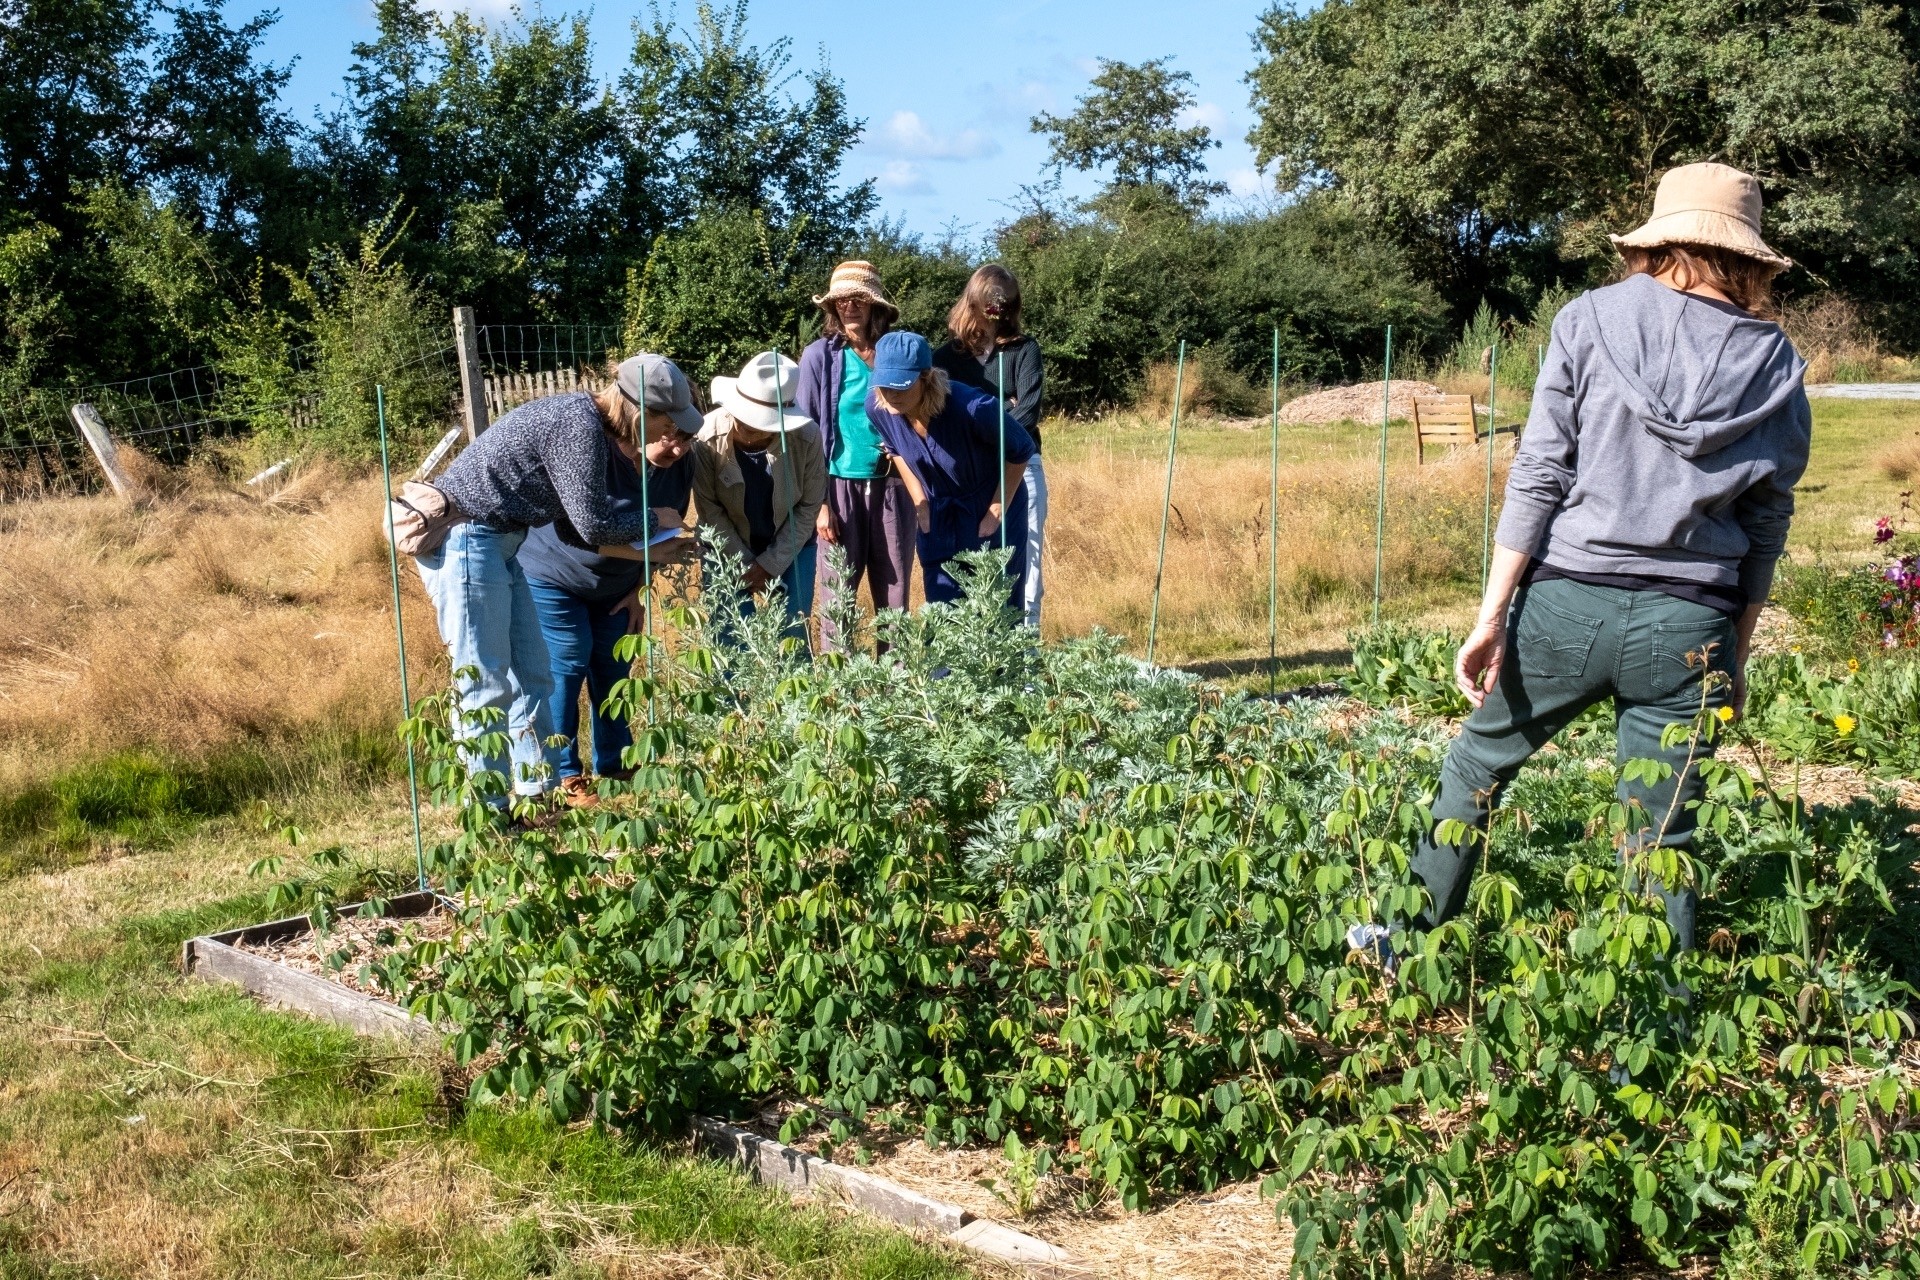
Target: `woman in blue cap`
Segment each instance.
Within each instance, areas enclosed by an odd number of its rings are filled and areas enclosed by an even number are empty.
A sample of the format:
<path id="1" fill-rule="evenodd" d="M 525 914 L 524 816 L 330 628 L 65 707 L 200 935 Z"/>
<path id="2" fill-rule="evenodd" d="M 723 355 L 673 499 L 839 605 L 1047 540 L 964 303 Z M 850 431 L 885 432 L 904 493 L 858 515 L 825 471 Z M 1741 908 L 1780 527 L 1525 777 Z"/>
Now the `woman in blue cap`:
<path id="1" fill-rule="evenodd" d="M 1002 424 L 995 397 L 950 381 L 946 373 L 933 367 L 931 345 L 919 334 L 892 331 L 878 338 L 867 410 L 914 502 L 924 593 L 929 602 L 951 601 L 960 597 L 962 588 L 949 571 L 949 561 L 964 552 L 1003 545 L 1012 552 L 1010 602 L 1019 607 L 1019 585 L 1025 579 L 1026 505 L 1021 485 L 1035 446 L 1029 433 L 1011 416 Z"/>

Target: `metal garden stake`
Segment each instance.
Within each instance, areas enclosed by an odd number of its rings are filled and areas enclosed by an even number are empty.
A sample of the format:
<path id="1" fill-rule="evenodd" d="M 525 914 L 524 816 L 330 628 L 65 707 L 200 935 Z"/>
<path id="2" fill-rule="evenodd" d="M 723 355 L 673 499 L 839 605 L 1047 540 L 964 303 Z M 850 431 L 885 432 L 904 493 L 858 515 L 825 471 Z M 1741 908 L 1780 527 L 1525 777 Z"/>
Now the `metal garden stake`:
<path id="1" fill-rule="evenodd" d="M 1179 345 L 1167 464 L 1167 474 L 1156 571 L 1153 590 L 1146 661 L 1149 667 L 1153 667 L 1157 638 L 1157 625 L 1160 605 L 1172 488 L 1174 476 L 1175 454 L 1183 391 L 1184 363 L 1186 343 L 1183 339 Z"/>
<path id="2" fill-rule="evenodd" d="M 1269 693 L 1272 697 L 1277 691 L 1277 628 L 1278 544 L 1277 521 L 1280 387 L 1279 383 L 1280 331 L 1276 325 L 1273 332 L 1272 374 L 1272 407 L 1269 523 L 1270 545 L 1269 620 Z"/>
<path id="3" fill-rule="evenodd" d="M 1376 556 L 1372 616 L 1373 626 L 1379 626 L 1384 572 L 1384 534 L 1386 507 L 1386 486 L 1391 377 L 1393 346 L 1393 330 L 1390 324 L 1386 327 L 1382 417 L 1379 450 L 1379 471 L 1376 525 Z"/>
<path id="4" fill-rule="evenodd" d="M 1497 338 L 1491 346 L 1488 397 L 1489 423 L 1485 447 L 1485 486 L 1483 498 L 1483 551 L 1482 582 L 1484 590 L 1490 571 L 1491 523 L 1491 497 L 1493 474 L 1493 455 L 1497 422 L 1496 410 L 1499 345 Z"/>
<path id="5" fill-rule="evenodd" d="M 375 390 L 386 512 L 392 594 L 395 617 L 404 724 L 412 719 L 409 681 L 396 544 L 392 512 L 392 498 L 388 435 L 384 406 L 384 387 L 377 383 Z M 409 736 L 406 746 L 411 814 L 419 890 L 426 891 L 428 887 L 421 830 L 414 744 Z"/>

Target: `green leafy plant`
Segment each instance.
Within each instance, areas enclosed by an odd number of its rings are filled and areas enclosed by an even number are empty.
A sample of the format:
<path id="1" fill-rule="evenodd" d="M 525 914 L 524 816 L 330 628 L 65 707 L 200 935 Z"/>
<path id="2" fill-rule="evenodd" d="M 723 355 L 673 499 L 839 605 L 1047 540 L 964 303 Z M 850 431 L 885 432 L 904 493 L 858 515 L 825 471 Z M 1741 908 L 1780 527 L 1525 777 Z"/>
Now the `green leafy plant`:
<path id="1" fill-rule="evenodd" d="M 1449 632 L 1430 632 L 1390 621 L 1349 636 L 1352 653 L 1352 670 L 1340 682 L 1350 695 L 1376 707 L 1401 706 L 1417 715 L 1456 717 L 1466 715 L 1470 706 L 1453 679 L 1453 660 L 1461 640 Z"/>
<path id="2" fill-rule="evenodd" d="M 1808 1257 L 1852 1266 L 1897 1265 L 1909 1250 L 1920 1096 L 1899 1065 L 1911 995 L 1856 939 L 1893 915 L 1884 867 L 1912 853 L 1889 828 L 1809 809 L 1708 760 L 1698 849 L 1615 852 L 1644 821 L 1583 775 L 1541 796 L 1586 796 L 1581 843 L 1550 902 L 1511 865 L 1534 816 L 1503 809 L 1469 913 L 1427 933 L 1408 927 L 1426 902 L 1407 861 L 1428 817 L 1444 730 L 1385 714 L 1353 720 L 1326 703 L 1266 704 L 1133 664 L 1106 635 L 1040 648 L 1008 623 L 999 575 L 978 565 L 963 601 L 875 623 L 889 650 L 811 657 L 782 631 L 778 609 L 738 616 L 738 566 L 715 557 L 702 600 L 672 605 L 683 650 L 654 653 L 612 701 L 638 724 L 634 779 L 599 809 L 510 830 L 478 801 L 497 781 L 464 774 L 441 703 L 414 724 L 443 795 L 465 801 L 462 836 L 434 851 L 434 872 L 457 907 L 454 936 L 387 957 L 380 972 L 419 1012 L 451 1024 L 459 1055 L 484 1061 L 474 1093 L 537 1100 L 559 1117 L 669 1128 L 691 1111 L 750 1112 L 784 1099 L 841 1145 L 873 1126 L 916 1129 L 934 1143 L 992 1143 L 1115 1190 L 1125 1204 L 1262 1174 L 1296 1228 L 1295 1271 L 1304 1276 L 1408 1275 L 1441 1258 L 1552 1276 L 1637 1255 L 1666 1264 L 1727 1245 L 1756 1194 L 1784 1196 Z M 1705 886 L 1715 935 L 1699 953 L 1676 954 L 1651 881 Z M 1347 927 L 1370 919 L 1390 926 L 1398 974 L 1346 946 Z"/>

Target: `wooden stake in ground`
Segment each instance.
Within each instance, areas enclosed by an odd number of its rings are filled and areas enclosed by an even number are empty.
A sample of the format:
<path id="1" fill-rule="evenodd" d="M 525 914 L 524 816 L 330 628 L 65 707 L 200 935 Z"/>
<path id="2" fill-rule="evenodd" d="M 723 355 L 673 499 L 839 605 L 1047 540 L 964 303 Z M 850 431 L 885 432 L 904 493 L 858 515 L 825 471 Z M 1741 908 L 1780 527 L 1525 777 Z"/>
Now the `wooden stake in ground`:
<path id="1" fill-rule="evenodd" d="M 454 307 L 453 312 L 457 356 L 461 378 L 462 406 L 469 443 L 490 424 L 485 397 L 485 386 L 478 346 L 478 329 L 472 307 Z"/>
<path id="2" fill-rule="evenodd" d="M 71 413 L 82 439 L 86 443 L 117 496 L 130 501 L 138 496 L 138 488 L 120 465 L 116 447 L 97 411 L 89 402 L 72 406 Z"/>

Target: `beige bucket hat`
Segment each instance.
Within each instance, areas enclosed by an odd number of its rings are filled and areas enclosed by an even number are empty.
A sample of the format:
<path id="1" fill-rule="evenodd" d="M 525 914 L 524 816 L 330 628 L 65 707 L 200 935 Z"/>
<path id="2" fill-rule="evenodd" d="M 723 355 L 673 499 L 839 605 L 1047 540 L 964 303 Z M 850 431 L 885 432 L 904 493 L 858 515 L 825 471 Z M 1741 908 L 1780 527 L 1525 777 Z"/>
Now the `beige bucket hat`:
<path id="1" fill-rule="evenodd" d="M 761 352 L 748 361 L 736 378 L 716 377 L 709 383 L 714 402 L 740 423 L 757 430 L 778 433 L 794 433 L 813 426 L 812 420 L 797 409 L 795 399 L 799 368 L 791 359 L 773 352 Z"/>
<path id="2" fill-rule="evenodd" d="M 878 272 L 871 263 L 863 260 L 850 260 L 840 264 L 834 269 L 827 292 L 812 298 L 815 305 L 825 305 L 842 297 L 855 296 L 865 297 L 874 307 L 883 309 L 890 314 L 891 320 L 897 320 L 899 313 L 897 306 L 891 302 L 884 289 Z"/>
<path id="3" fill-rule="evenodd" d="M 1704 245 L 1733 251 L 1784 269 L 1792 266 L 1792 260 L 1768 247 L 1761 235 L 1762 192 L 1755 177 L 1729 166 L 1709 161 L 1675 167 L 1666 172 L 1659 181 L 1651 217 L 1644 225 L 1626 234 L 1608 237 L 1616 247 L 1653 248 L 1674 244 Z"/>

